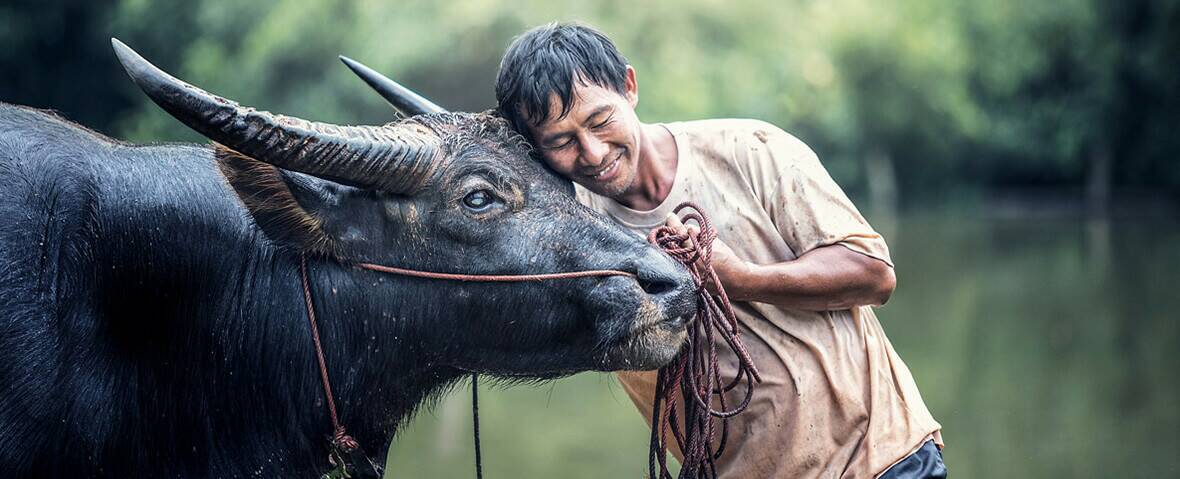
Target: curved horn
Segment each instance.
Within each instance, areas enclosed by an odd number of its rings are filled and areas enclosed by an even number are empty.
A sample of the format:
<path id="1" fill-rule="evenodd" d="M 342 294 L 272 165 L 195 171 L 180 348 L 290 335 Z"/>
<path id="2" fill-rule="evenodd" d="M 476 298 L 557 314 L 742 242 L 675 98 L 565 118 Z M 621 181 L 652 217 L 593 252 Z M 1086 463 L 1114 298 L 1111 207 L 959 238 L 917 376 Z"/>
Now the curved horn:
<path id="1" fill-rule="evenodd" d="M 279 167 L 362 187 L 376 189 L 398 194 L 412 194 L 420 188 L 436 165 L 435 157 L 439 150 L 438 139 L 425 129 L 408 126 L 375 127 L 371 126 L 341 126 L 307 121 L 240 106 L 235 102 L 214 95 L 177 79 L 157 68 L 120 41 L 112 37 L 112 45 L 120 61 L 134 82 L 159 106 L 186 125 L 212 140 L 250 157 Z"/>
<path id="2" fill-rule="evenodd" d="M 384 99 L 405 116 L 411 116 L 422 114 L 445 112 L 448 111 L 382 74 L 360 63 L 342 55 L 338 58 L 371 87 L 377 91 Z"/>

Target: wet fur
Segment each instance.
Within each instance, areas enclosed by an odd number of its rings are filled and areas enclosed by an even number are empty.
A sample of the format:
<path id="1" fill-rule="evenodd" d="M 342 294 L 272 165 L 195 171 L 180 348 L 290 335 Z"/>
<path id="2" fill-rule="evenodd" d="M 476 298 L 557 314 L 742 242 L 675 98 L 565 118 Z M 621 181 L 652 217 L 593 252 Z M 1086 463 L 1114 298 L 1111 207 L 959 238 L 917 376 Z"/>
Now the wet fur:
<path id="1" fill-rule="evenodd" d="M 324 469 L 330 428 L 317 375 L 297 271 L 297 255 L 262 233 L 220 173 L 213 148 L 183 145 L 133 146 L 114 141 L 44 112 L 0 103 L 0 216 L 7 226 L 0 230 L 0 462 L 0 470 L 17 477 L 288 477 Z M 338 291 L 360 291 L 351 271 L 314 255 L 311 264 L 321 331 L 343 421 L 368 450 L 380 457 L 397 426 L 421 403 L 446 390 L 463 373 L 432 363 L 438 356 L 417 346 L 431 342 L 414 318 L 430 318 L 432 307 L 393 299 L 376 310 Z M 398 286 L 410 298 L 431 294 L 409 282 Z M 276 212 L 276 220 L 309 225 L 307 218 L 283 218 Z M 345 322 L 344 317 L 370 317 L 371 321 Z M 419 343 L 407 341 L 417 331 Z"/>
<path id="2" fill-rule="evenodd" d="M 518 256 L 539 238 L 567 237 L 586 243 L 585 248 L 543 241 L 532 262 L 558 270 L 634 267 L 637 261 L 666 261 L 599 217 L 570 215 L 578 210 L 572 198 L 558 196 L 554 208 L 536 208 L 513 217 L 516 234 L 534 235 L 491 243 L 500 249 L 472 258 L 450 258 L 446 247 L 429 248 L 436 241 L 470 241 L 478 232 L 420 208 L 410 200 L 360 190 L 277 169 L 226 150 L 196 145 L 125 145 L 58 118 L 56 115 L 0 103 L 0 471 L 19 477 L 306 477 L 324 469 L 331 430 L 312 349 L 297 264 L 301 251 L 309 251 L 310 276 L 328 365 L 342 421 L 370 453 L 380 458 L 400 423 L 419 406 L 449 388 L 466 373 L 455 364 L 508 377 L 551 377 L 590 368 L 624 368 L 604 361 L 571 366 L 573 346 L 557 340 L 582 337 L 603 338 L 597 348 L 625 343 L 631 330 L 628 318 L 610 317 L 596 323 L 572 322 L 562 316 L 588 304 L 539 305 L 537 299 L 591 289 L 589 281 L 521 285 L 509 289 L 485 284 L 434 284 L 356 270 L 341 260 L 390 260 L 411 267 L 463 264 L 476 272 L 528 267 Z M 443 115 L 424 119 L 423 125 L 451 139 L 447 152 L 455 158 L 472 155 L 472 148 L 522 147 L 502 122 L 482 127 L 480 115 Z M 373 229 L 349 233 L 315 207 L 324 197 L 342 200 L 336 215 Z M 522 366 L 515 353 L 498 349 L 520 344 L 552 344 L 553 349 Z M 528 191 L 529 180 L 517 178 L 520 201 L 555 196 L 551 192 Z M 367 235 L 395 234 L 402 243 L 372 245 Z M 515 315 L 539 318 L 512 328 L 496 326 Z M 597 303 L 608 304 L 616 290 L 603 290 Z M 464 167 L 493 161 L 474 154 Z M 434 217 L 429 238 L 421 224 Z M 446 170 L 430 181 L 445 181 Z"/>

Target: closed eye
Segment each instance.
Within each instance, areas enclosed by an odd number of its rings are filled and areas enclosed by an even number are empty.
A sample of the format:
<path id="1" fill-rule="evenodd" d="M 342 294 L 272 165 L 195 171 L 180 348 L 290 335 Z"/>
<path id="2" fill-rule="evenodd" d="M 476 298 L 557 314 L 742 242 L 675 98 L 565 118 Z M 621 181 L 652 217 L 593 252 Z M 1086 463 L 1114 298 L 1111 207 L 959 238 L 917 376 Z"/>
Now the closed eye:
<path id="1" fill-rule="evenodd" d="M 607 118 L 602 122 L 596 125 L 593 125 L 591 128 L 596 130 L 601 129 L 613 123 L 613 116 L 611 116 Z"/>
<path id="2" fill-rule="evenodd" d="M 548 150 L 558 150 L 563 149 L 571 145 L 574 141 L 568 137 L 563 142 L 556 144 L 545 145 L 541 148 Z"/>

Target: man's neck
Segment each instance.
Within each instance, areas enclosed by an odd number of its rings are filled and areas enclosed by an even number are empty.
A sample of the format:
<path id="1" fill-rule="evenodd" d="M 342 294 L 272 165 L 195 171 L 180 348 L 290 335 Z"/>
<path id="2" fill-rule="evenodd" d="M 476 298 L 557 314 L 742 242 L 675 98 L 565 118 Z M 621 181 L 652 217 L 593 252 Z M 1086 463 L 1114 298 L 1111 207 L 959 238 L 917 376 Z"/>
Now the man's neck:
<path id="1" fill-rule="evenodd" d="M 636 175 L 630 189 L 613 200 L 629 208 L 642 211 L 654 210 L 668 197 L 674 184 L 678 165 L 678 153 L 674 137 L 666 128 L 660 125 L 643 123 L 642 134 L 637 162 Z"/>

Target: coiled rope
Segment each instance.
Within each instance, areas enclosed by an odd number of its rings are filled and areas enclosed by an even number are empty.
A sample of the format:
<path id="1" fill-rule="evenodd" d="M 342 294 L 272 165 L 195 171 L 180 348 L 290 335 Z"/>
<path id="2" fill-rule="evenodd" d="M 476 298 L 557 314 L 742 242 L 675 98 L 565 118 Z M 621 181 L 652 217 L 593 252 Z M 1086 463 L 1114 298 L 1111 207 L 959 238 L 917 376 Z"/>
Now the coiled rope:
<path id="1" fill-rule="evenodd" d="M 717 234 L 705 214 L 693 203 L 683 203 L 674 209 L 684 224 L 696 223 L 700 231 L 694 235 L 666 225 L 652 231 L 647 239 L 687 267 L 697 287 L 697 316 L 690 324 L 689 338 L 685 348 L 672 363 L 659 370 L 653 407 L 649 455 L 649 478 L 671 479 L 667 458 L 669 432 L 683 456 L 679 478 L 716 478 L 716 462 L 724 451 L 728 435 L 727 420 L 742 411 L 750 404 L 755 383 L 762 380 L 741 339 L 738 323 L 728 298 L 712 266 L 712 244 Z M 720 376 L 717 355 L 717 338 L 724 341 L 737 355 L 739 362 L 736 377 L 725 383 Z M 742 401 L 731 408 L 727 406 L 724 394 L 744 382 L 746 387 Z M 683 409 L 684 425 L 677 423 L 677 411 Z M 719 430 L 720 437 L 714 447 L 713 443 Z M 718 294 L 711 295 L 708 286 Z"/>

